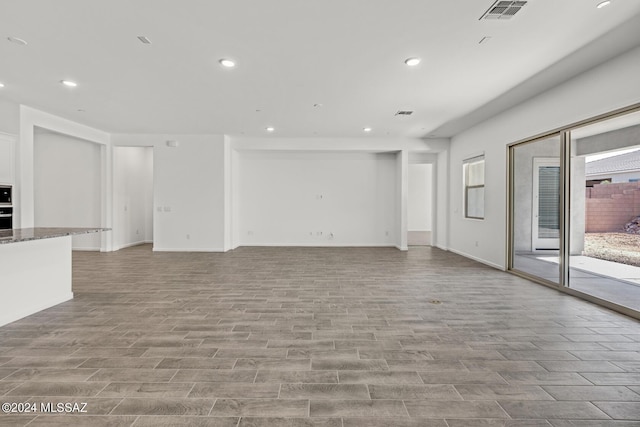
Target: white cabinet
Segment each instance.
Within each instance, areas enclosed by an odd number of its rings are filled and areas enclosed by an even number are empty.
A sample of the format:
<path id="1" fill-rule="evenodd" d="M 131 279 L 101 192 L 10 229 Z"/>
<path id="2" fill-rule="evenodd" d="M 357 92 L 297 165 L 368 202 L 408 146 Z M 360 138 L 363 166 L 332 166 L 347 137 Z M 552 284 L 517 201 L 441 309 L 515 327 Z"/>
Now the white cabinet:
<path id="1" fill-rule="evenodd" d="M 4 134 L 0 134 L 0 184 L 14 184 L 15 146 L 15 138 L 9 135 Z"/>

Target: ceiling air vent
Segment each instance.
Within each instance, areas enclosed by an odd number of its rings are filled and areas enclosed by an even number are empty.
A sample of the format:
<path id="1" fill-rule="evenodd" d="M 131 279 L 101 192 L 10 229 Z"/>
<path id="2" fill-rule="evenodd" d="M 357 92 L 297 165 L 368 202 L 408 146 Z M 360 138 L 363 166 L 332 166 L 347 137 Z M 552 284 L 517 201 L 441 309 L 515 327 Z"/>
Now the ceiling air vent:
<path id="1" fill-rule="evenodd" d="M 151 44 L 150 38 L 149 40 L 146 36 L 137 36 L 138 39 L 141 43 L 146 44 Z"/>
<path id="2" fill-rule="evenodd" d="M 413 114 L 413 111 L 401 110 L 400 110 L 395 113 L 395 116 L 409 116 Z"/>
<path id="3" fill-rule="evenodd" d="M 527 1 L 507 1 L 497 0 L 480 18 L 480 20 L 485 19 L 489 20 L 498 19 L 510 19 L 523 7 L 527 4 Z"/>

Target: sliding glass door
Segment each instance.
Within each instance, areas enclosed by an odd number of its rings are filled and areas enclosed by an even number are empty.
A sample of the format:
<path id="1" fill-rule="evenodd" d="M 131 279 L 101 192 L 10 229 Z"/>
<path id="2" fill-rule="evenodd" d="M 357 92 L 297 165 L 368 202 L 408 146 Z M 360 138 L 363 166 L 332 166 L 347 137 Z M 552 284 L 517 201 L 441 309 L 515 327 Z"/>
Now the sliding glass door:
<path id="1" fill-rule="evenodd" d="M 640 111 L 607 119 L 571 130 L 570 136 L 571 160 L 571 215 L 568 264 L 569 268 L 569 279 L 567 285 L 572 289 L 640 312 Z"/>
<path id="2" fill-rule="evenodd" d="M 512 268 L 531 274 L 556 284 L 560 283 L 559 245 L 560 231 L 560 211 L 559 207 L 561 187 L 560 172 L 560 161 L 561 147 L 559 134 L 511 147 L 512 191 L 513 210 L 512 233 L 513 237 L 512 248 Z"/>
<path id="3" fill-rule="evenodd" d="M 640 314 L 640 109 L 636 108 L 569 127 L 556 133 L 509 146 L 509 270 L 622 311 Z"/>

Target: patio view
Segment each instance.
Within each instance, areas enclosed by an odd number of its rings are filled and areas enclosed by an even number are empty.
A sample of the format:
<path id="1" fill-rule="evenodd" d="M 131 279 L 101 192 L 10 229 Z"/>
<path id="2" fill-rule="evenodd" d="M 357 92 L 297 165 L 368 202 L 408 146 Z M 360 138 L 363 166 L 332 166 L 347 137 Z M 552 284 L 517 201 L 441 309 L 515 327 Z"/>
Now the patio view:
<path id="1" fill-rule="evenodd" d="M 558 134 L 514 146 L 511 153 L 512 169 L 512 254 L 511 269 L 516 270 L 612 303 L 635 310 L 640 310 L 640 114 L 636 112 L 613 118 Z M 566 168 L 561 168 L 561 154 L 563 150 L 571 157 Z"/>

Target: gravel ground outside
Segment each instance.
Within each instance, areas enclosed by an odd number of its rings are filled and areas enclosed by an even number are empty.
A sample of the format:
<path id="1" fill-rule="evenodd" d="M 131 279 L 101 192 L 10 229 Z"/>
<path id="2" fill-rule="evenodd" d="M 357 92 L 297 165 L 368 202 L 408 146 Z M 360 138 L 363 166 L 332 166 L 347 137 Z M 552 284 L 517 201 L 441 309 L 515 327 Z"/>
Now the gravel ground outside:
<path id="1" fill-rule="evenodd" d="M 640 235 L 636 234 L 620 233 L 585 233 L 585 246 L 584 255 L 595 258 L 640 267 Z"/>

